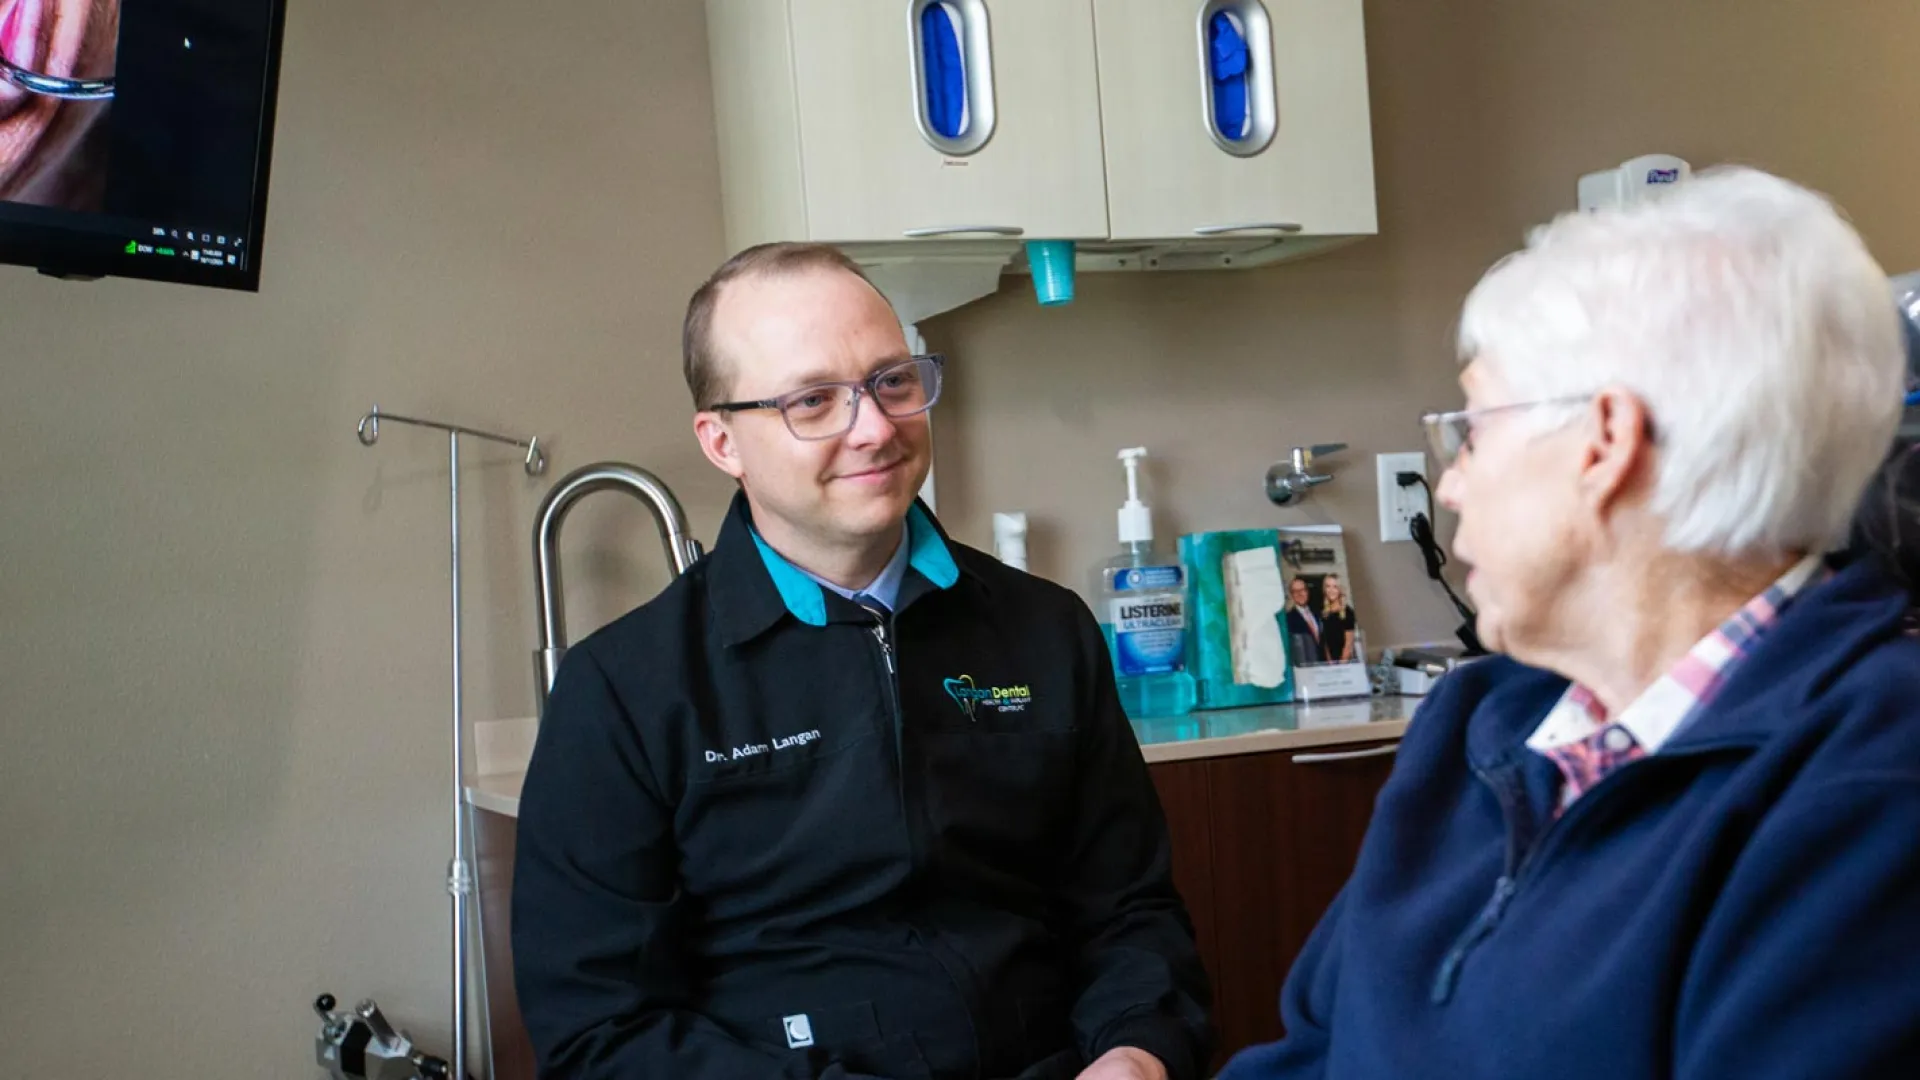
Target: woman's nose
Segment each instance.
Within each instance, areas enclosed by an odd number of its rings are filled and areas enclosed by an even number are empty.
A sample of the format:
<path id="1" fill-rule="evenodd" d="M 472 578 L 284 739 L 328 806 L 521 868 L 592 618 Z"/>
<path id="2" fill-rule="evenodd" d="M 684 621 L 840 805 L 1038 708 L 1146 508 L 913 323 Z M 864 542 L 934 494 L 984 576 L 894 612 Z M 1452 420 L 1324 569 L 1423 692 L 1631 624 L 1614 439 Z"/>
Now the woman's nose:
<path id="1" fill-rule="evenodd" d="M 1457 460 L 1442 473 L 1436 491 L 1436 497 L 1440 504 L 1451 512 L 1458 513 L 1460 508 L 1461 484 Z"/>

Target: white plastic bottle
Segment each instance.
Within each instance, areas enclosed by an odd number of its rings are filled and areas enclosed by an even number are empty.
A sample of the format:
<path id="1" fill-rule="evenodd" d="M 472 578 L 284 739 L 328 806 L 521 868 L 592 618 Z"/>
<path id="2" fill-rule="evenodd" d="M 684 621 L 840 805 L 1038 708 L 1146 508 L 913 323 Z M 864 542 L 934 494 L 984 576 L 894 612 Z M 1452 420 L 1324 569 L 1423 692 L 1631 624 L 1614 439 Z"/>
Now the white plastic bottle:
<path id="1" fill-rule="evenodd" d="M 992 517 L 995 556 L 1003 563 L 1015 569 L 1024 571 L 1028 569 L 1026 540 L 1028 532 L 1028 517 L 1024 511 L 1009 512 L 995 512 Z"/>
<path id="2" fill-rule="evenodd" d="M 1193 709 L 1196 693 L 1191 676 L 1184 670 L 1187 596 L 1185 571 L 1178 558 L 1154 552 L 1151 512 L 1139 499 L 1138 462 L 1148 455 L 1144 446 L 1118 452 L 1127 474 L 1128 498 L 1118 513 L 1119 552 L 1095 568 L 1094 594 L 1098 616 L 1112 660 L 1121 703 L 1128 715 L 1135 719 L 1184 715 Z"/>

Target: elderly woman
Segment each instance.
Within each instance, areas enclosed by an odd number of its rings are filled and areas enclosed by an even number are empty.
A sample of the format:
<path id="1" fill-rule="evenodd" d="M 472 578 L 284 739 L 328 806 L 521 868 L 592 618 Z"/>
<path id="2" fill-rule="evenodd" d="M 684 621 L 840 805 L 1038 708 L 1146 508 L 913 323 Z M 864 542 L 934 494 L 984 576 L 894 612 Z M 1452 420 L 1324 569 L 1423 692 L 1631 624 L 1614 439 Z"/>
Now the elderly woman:
<path id="1" fill-rule="evenodd" d="M 1459 517 L 1454 551 L 1469 566 L 1481 638 L 1504 657 L 1474 663 L 1445 678 L 1412 722 L 1352 877 L 1297 961 L 1280 1002 L 1286 1040 L 1240 1054 L 1223 1075 L 1247 1078 L 1871 1078 L 1920 1076 L 1920 643 L 1903 629 L 1912 601 L 1887 558 L 1835 556 L 1862 492 L 1892 443 L 1903 389 L 1903 348 L 1885 277 L 1854 232 L 1822 197 L 1764 173 L 1708 172 L 1647 205 L 1558 221 L 1489 273 L 1466 301 L 1459 335 L 1467 409 L 1428 419 L 1446 468 L 1438 496 Z"/>

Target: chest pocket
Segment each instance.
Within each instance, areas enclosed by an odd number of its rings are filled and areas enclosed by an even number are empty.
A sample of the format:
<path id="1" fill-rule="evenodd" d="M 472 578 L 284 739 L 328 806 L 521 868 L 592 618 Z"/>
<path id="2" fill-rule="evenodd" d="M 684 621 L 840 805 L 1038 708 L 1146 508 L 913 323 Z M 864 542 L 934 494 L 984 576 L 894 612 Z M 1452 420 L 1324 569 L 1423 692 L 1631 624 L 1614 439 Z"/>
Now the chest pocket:
<path id="1" fill-rule="evenodd" d="M 886 776 L 883 741 L 871 732 L 832 745 L 808 748 L 788 756 L 772 751 L 689 780 L 676 819 L 682 875 L 689 889 L 712 900 L 714 918 L 754 917 L 763 902 L 772 913 L 796 895 L 823 895 L 855 875 L 857 868 L 885 858 L 900 845 L 900 827 L 886 828 L 885 814 L 876 814 L 875 797 L 890 794 L 875 783 Z"/>
<path id="2" fill-rule="evenodd" d="M 922 733 L 920 740 L 927 766 L 927 810 L 944 850 L 980 869 L 998 870 L 1027 883 L 1049 880 L 1062 855 L 1066 821 L 1073 802 L 1076 773 L 1075 732 L 1070 729 L 970 730 L 945 728 Z"/>
<path id="3" fill-rule="evenodd" d="M 1072 660 L 1046 639 L 1018 650 L 1009 645 L 1010 638 L 956 619 L 940 629 L 946 633 L 924 652 L 946 668 L 924 662 L 916 650 L 904 666 L 901 679 L 908 720 L 908 744 L 920 767 L 916 772 L 940 857 L 959 869 L 957 880 L 1003 884 L 1016 892 L 1050 881 L 1058 870 L 1075 796 L 1078 736 Z"/>
<path id="4" fill-rule="evenodd" d="M 675 815 L 682 879 L 689 891 L 709 900 L 709 916 L 717 920 L 794 917 L 793 896 L 810 896 L 826 903 L 879 866 L 905 852 L 905 831 L 898 814 L 891 751 L 883 734 L 890 726 L 878 679 L 879 659 L 862 657 L 856 650 L 824 649 L 809 635 L 787 635 L 770 642 L 777 652 L 749 657 L 741 670 L 715 680 L 713 699 L 703 718 L 703 745 L 688 752 L 684 786 Z M 849 630 L 855 647 L 866 641 Z"/>

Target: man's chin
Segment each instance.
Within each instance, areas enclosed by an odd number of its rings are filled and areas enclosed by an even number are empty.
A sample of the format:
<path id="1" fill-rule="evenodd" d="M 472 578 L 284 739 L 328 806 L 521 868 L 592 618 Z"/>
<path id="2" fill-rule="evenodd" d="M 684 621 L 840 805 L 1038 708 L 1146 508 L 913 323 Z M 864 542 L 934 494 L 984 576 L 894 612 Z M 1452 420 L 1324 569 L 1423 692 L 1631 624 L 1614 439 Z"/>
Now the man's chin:
<path id="1" fill-rule="evenodd" d="M 879 532 L 900 522 L 914 503 L 917 489 L 908 488 L 904 477 L 896 483 L 862 489 L 842 489 L 833 500 L 834 516 L 851 529 L 863 532 Z"/>

